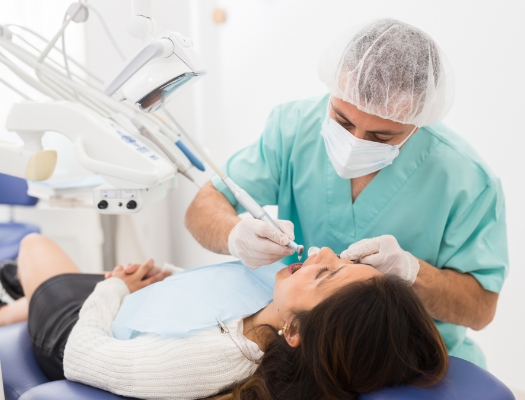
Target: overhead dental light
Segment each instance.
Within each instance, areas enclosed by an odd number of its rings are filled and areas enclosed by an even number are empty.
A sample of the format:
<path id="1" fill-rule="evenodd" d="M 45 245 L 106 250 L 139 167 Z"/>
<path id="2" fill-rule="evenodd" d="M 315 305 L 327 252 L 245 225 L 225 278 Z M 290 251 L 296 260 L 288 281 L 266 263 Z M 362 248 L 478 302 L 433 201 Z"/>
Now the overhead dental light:
<path id="1" fill-rule="evenodd" d="M 198 78 L 207 73 L 199 57 L 195 52 L 191 40 L 176 32 L 166 32 L 157 39 L 145 46 L 119 68 L 106 82 L 104 88 L 104 93 L 118 101 L 127 99 L 136 105 L 140 110 L 148 113 L 156 111 L 160 108 L 162 104 L 172 99 L 176 94 L 181 93 L 179 89 L 190 82 L 195 82 Z"/>
<path id="2" fill-rule="evenodd" d="M 194 49 L 192 41 L 179 33 L 168 31 L 154 38 L 155 21 L 151 17 L 151 0 L 133 0 L 133 14 L 128 23 L 127 29 L 130 36 L 141 39 L 144 47 L 123 63 L 121 67 L 108 78 L 104 86 L 104 93 L 118 101 L 127 99 L 138 107 L 142 111 L 147 113 L 154 112 L 181 92 L 181 88 L 186 87 L 195 82 L 207 72 L 201 59 Z"/>

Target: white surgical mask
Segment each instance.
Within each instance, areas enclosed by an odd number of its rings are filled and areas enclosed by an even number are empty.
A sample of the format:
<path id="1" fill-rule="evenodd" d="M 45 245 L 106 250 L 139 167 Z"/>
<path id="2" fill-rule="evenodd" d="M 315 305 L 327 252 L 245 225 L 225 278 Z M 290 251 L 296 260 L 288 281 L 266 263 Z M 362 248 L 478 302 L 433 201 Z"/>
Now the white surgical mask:
<path id="1" fill-rule="evenodd" d="M 377 171 L 391 164 L 395 158 L 399 155 L 399 148 L 407 141 L 417 128 L 416 126 L 403 142 L 397 145 L 391 145 L 369 141 L 357 138 L 335 121 L 327 116 L 322 127 L 321 134 L 324 138 L 326 150 L 333 166 L 339 176 L 344 179 L 350 179 L 364 176 Z"/>

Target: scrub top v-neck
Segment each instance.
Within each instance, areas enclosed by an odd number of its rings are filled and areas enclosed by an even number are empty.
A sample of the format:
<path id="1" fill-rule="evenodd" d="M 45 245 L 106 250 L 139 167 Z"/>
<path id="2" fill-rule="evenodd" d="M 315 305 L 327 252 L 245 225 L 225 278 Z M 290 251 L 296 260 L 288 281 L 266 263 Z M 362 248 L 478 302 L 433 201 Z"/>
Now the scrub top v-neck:
<path id="1" fill-rule="evenodd" d="M 423 127 L 408 140 L 393 163 L 380 171 L 353 202 L 351 192 L 351 182 L 338 176 L 328 157 L 320 130 L 327 113 L 329 95 L 276 106 L 270 115 L 263 133 L 257 142 L 233 155 L 223 170 L 261 205 L 278 205 L 278 218 L 293 221 L 295 228 L 296 242 L 305 246 L 329 247 L 338 254 L 358 240 L 388 234 L 394 235 L 403 249 L 438 268 L 449 268 L 473 275 L 485 289 L 499 293 L 508 271 L 508 262 L 504 198 L 499 181 L 466 141 L 442 124 Z M 435 321 L 451 354 L 483 366 L 484 358 L 479 348 L 465 337 L 466 327 Z M 238 213 L 245 212 L 218 177 L 214 176 L 211 183 L 229 200 Z M 284 258 L 283 262 L 296 262 L 297 256 Z"/>

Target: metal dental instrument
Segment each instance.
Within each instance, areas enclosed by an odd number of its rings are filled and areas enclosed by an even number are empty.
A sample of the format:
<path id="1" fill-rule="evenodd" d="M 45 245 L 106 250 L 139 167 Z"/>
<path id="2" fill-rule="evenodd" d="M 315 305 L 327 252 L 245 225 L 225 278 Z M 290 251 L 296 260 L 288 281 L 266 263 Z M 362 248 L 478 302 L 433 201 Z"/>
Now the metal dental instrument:
<path id="1" fill-rule="evenodd" d="M 211 159 L 206 153 L 180 125 L 164 106 L 162 109 L 164 113 L 172 123 L 176 126 L 179 131 L 193 147 L 217 174 L 232 193 L 238 202 L 255 218 L 266 222 L 273 226 L 276 230 L 282 231 L 279 227 L 260 205 L 244 190 L 237 185 L 232 179 L 224 174 Z M 304 245 L 299 245 L 292 240 L 286 245 L 298 254 L 298 260 L 301 260 L 304 249 Z"/>

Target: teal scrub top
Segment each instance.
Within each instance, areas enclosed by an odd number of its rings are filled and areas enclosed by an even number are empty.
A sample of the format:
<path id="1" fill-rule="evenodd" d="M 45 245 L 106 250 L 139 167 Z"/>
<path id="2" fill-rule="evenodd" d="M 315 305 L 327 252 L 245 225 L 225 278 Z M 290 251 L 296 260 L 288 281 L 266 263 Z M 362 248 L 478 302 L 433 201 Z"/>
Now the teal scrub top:
<path id="1" fill-rule="evenodd" d="M 278 218 L 292 221 L 295 226 L 296 242 L 305 246 L 329 247 L 338 254 L 360 239 L 392 234 L 404 250 L 438 268 L 444 267 L 473 275 L 486 290 L 499 293 L 508 272 L 508 258 L 504 198 L 500 182 L 469 144 L 443 124 L 422 127 L 408 141 L 392 164 L 382 169 L 353 203 L 351 195 L 351 181 L 338 176 L 327 155 L 323 138 L 320 134 L 322 124 L 327 114 L 329 95 L 288 103 L 276 107 L 269 117 L 264 131 L 258 142 L 232 155 L 223 170 L 261 205 L 278 205 Z M 435 320 L 436 324 L 442 335 L 450 354 L 485 367 L 484 356 L 479 348 L 465 336 L 467 328 Z M 214 176 L 211 182 L 241 214 L 244 210 L 218 177 Z M 298 261 L 295 254 L 282 260 L 289 263 Z"/>

